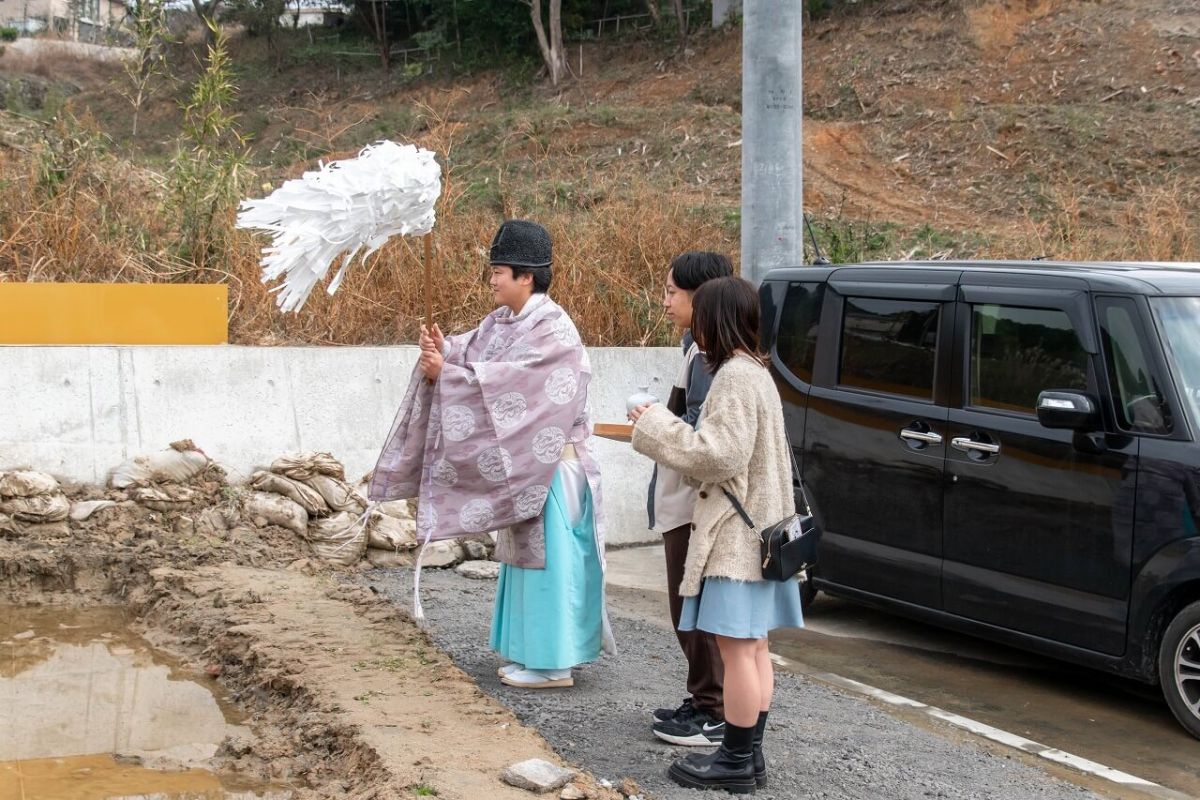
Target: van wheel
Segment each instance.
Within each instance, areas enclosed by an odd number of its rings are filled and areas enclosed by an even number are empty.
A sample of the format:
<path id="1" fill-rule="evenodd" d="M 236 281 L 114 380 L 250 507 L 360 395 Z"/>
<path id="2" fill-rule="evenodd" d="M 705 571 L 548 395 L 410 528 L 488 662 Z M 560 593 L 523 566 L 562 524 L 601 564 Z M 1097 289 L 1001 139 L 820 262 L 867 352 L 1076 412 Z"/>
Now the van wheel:
<path id="1" fill-rule="evenodd" d="M 801 574 L 798 580 L 800 596 L 802 607 L 802 612 L 806 614 L 815 600 L 818 590 L 814 585 L 810 575 L 806 572 Z"/>
<path id="2" fill-rule="evenodd" d="M 1167 627 L 1160 646 L 1159 659 L 1159 673 L 1162 690 L 1169 707 L 1182 726 L 1195 737 L 1200 738 L 1200 602 L 1195 602 L 1181 610 Z"/>

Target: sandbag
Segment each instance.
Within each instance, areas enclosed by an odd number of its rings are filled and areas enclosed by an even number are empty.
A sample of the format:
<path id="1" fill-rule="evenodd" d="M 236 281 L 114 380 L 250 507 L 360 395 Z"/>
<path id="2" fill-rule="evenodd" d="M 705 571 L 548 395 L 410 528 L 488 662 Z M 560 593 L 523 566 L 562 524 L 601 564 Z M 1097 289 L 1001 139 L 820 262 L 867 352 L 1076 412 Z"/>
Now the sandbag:
<path id="1" fill-rule="evenodd" d="M 313 520 L 309 525 L 307 534 L 312 550 L 323 559 L 329 562 L 343 566 L 351 566 L 357 563 L 364 555 L 367 548 L 367 538 L 366 525 L 360 520 L 361 515 L 348 512 L 340 512 L 329 517 Z"/>
<path id="2" fill-rule="evenodd" d="M 301 505 L 288 498 L 278 494 L 267 492 L 252 492 L 246 497 L 243 507 L 243 515 L 257 526 L 275 525 L 292 531 L 303 538 L 307 535 L 308 514 Z"/>
<path id="3" fill-rule="evenodd" d="M 59 483 L 55 478 L 47 474 L 33 471 L 14 471 L 0 474 L 0 497 L 30 497 L 53 494 L 60 491 Z"/>
<path id="4" fill-rule="evenodd" d="M 0 512 L 0 535 L 13 536 L 19 536 L 47 540 L 68 538 L 71 534 L 68 523 L 64 521 L 37 523 L 33 522 L 23 522 Z"/>
<path id="5" fill-rule="evenodd" d="M 254 489 L 279 495 L 298 503 L 310 515 L 316 516 L 328 514 L 331 510 L 319 492 L 301 481 L 268 471 L 257 471 L 251 477 L 250 486 Z"/>
<path id="6" fill-rule="evenodd" d="M 372 515 L 368 528 L 368 548 L 392 550 L 413 549 L 418 545 L 415 521 L 398 519 L 387 515 L 377 513 Z"/>
<path id="7" fill-rule="evenodd" d="M 401 551 L 367 548 L 366 557 L 372 566 L 377 568 L 392 569 L 409 567 L 413 566 L 415 559 L 415 551 Z"/>
<path id="8" fill-rule="evenodd" d="M 305 481 L 317 474 L 330 476 L 341 480 L 345 480 L 344 466 L 330 454 L 323 452 L 305 452 L 307 453 L 292 454 L 278 458 L 270 466 L 270 471 L 296 480 Z"/>
<path id="9" fill-rule="evenodd" d="M 183 440 L 172 444 L 169 449 L 136 456 L 113 469 L 109 477 L 109 485 L 115 488 L 126 488 L 133 485 L 155 482 L 165 482 L 182 483 L 187 482 L 208 467 L 211 462 L 209 458 L 192 444 L 190 440 Z"/>
<path id="10" fill-rule="evenodd" d="M 415 521 L 415 516 L 412 512 L 411 506 L 407 500 L 398 500 L 377 503 L 375 507 L 380 513 L 398 520 L 405 521 Z"/>
<path id="11" fill-rule="evenodd" d="M 354 489 L 346 482 L 337 478 L 323 474 L 318 474 L 301 482 L 318 492 L 332 511 L 348 511 L 360 514 L 365 510 L 366 506 L 365 498 L 356 493 Z"/>
<path id="12" fill-rule="evenodd" d="M 72 504 L 70 510 L 70 519 L 74 521 L 85 521 L 98 511 L 107 508 L 114 507 L 117 505 L 114 500 L 99 500 L 83 501 Z"/>
<path id="13" fill-rule="evenodd" d="M 199 495 L 197 491 L 187 486 L 176 484 L 167 484 L 160 486 L 151 486 L 137 487 L 129 491 L 130 499 L 148 508 L 162 512 L 178 511 L 187 509 L 194 503 Z"/>
<path id="14" fill-rule="evenodd" d="M 70 511 L 70 504 L 65 495 L 59 492 L 28 497 L 13 497 L 0 502 L 0 512 L 11 517 L 15 521 L 41 524 L 66 520 Z"/>

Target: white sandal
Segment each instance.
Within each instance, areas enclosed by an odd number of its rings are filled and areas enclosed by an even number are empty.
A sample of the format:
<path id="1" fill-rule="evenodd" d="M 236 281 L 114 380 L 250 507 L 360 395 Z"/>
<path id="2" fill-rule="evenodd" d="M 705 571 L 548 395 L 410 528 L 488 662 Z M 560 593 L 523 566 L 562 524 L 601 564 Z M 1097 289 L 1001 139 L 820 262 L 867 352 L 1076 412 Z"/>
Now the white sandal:
<path id="1" fill-rule="evenodd" d="M 500 667 L 497 671 L 498 676 L 501 678 L 518 671 L 524 670 L 524 666 L 517 663 L 511 663 Z"/>
<path id="2" fill-rule="evenodd" d="M 573 686 L 573 678 L 569 669 L 557 670 L 542 670 L 522 669 L 502 676 L 501 681 L 504 685 L 529 689 L 564 688 Z"/>

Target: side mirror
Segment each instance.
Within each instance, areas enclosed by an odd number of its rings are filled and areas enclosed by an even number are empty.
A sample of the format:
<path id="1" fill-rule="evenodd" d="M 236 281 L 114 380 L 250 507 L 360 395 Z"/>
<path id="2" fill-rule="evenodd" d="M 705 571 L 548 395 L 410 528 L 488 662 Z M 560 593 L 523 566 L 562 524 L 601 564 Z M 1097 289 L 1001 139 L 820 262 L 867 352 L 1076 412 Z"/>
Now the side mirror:
<path id="1" fill-rule="evenodd" d="M 1039 393 L 1036 408 L 1038 420 L 1043 427 L 1054 429 L 1065 429 L 1083 432 L 1100 429 L 1100 417 L 1097 399 L 1088 394 L 1071 391 L 1057 391 L 1051 390 Z"/>

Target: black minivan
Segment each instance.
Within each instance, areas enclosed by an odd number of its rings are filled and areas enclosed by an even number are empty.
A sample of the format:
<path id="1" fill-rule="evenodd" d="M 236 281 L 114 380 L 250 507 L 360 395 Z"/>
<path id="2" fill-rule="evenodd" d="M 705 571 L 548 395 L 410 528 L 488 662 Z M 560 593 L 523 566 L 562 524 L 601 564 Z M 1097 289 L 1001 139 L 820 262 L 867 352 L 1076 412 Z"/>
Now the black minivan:
<path id="1" fill-rule="evenodd" d="M 807 589 L 817 589 L 951 628 L 1150 683 L 1159 683 L 1172 711 L 1189 733 L 1200 732 L 1200 266 L 1153 264 L 1075 264 L 1038 262 L 891 263 L 785 268 L 769 272 L 761 287 L 765 337 L 805 490 L 823 531 L 818 562 Z"/>

